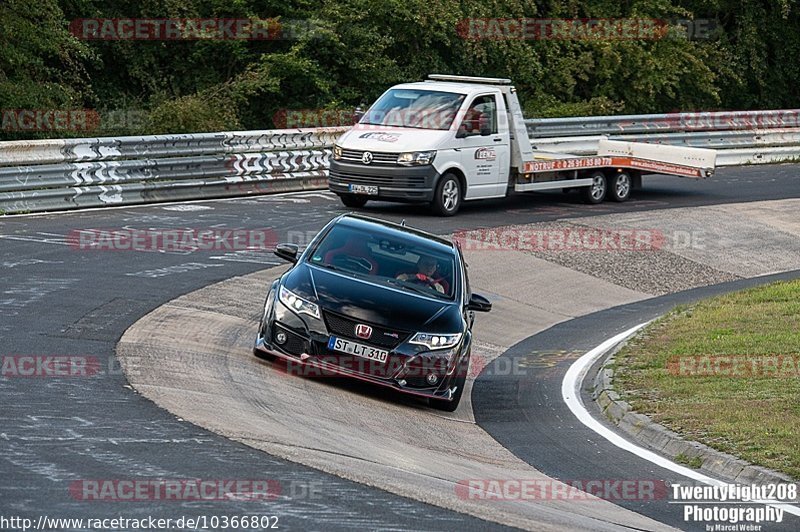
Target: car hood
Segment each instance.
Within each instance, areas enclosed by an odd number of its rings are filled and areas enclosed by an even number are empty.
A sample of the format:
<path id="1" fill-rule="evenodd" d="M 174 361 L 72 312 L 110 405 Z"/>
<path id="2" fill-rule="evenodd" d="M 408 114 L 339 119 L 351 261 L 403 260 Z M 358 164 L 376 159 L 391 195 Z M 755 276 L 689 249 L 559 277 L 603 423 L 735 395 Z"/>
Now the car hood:
<path id="1" fill-rule="evenodd" d="M 318 303 L 322 309 L 345 315 L 357 320 L 361 320 L 390 328 L 438 333 L 444 333 L 460 331 L 462 327 L 458 305 L 452 301 L 440 301 L 397 288 L 353 277 L 345 273 L 329 271 L 323 268 L 300 264 L 283 277 L 283 285 L 296 294 Z"/>
<path id="2" fill-rule="evenodd" d="M 447 130 L 435 130 L 356 124 L 353 128 L 340 137 L 336 143 L 344 148 L 369 151 L 399 153 L 413 151 L 426 151 L 436 149 L 451 132 Z"/>

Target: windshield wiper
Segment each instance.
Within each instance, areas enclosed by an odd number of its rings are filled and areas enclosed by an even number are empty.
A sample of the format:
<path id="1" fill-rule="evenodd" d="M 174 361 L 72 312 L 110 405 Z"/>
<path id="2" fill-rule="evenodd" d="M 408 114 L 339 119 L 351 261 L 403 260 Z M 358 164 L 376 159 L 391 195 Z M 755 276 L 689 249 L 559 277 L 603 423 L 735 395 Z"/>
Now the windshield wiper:
<path id="1" fill-rule="evenodd" d="M 312 265 L 318 266 L 323 268 L 332 270 L 353 275 L 358 275 L 358 272 L 337 266 L 333 264 L 327 263 L 317 263 L 311 262 Z"/>

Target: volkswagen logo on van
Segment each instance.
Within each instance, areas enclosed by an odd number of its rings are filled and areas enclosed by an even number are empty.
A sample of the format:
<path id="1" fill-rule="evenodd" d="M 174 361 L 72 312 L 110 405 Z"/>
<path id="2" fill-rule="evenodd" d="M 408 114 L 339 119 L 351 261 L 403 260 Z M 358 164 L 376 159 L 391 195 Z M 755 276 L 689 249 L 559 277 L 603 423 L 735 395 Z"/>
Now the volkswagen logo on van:
<path id="1" fill-rule="evenodd" d="M 370 164 L 373 160 L 373 155 L 370 151 L 365 151 L 362 156 L 361 160 L 363 164 Z"/>

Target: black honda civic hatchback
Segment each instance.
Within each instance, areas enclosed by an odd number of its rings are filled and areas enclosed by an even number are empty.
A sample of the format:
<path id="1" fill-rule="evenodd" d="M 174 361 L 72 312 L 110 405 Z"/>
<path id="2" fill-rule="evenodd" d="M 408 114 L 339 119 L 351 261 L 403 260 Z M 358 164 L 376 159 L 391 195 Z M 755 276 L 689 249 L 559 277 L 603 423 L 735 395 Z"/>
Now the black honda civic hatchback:
<path id="1" fill-rule="evenodd" d="M 470 291 L 466 266 L 459 247 L 446 239 L 398 224 L 348 213 L 333 219 L 318 233 L 302 253 L 294 244 L 278 244 L 275 254 L 295 265 L 270 285 L 253 352 L 261 358 L 281 358 L 301 375 L 314 376 L 327 375 L 346 376 L 389 387 L 402 392 L 428 398 L 432 407 L 452 412 L 458 406 L 465 384 L 471 352 L 474 311 L 489 311 L 492 305 L 486 298 Z"/>

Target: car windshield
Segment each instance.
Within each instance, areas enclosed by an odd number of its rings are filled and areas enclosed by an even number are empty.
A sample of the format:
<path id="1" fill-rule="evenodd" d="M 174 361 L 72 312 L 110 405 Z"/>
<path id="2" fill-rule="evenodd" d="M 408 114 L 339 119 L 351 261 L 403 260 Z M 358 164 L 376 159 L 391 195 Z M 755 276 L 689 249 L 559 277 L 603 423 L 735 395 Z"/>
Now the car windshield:
<path id="1" fill-rule="evenodd" d="M 391 89 L 384 94 L 369 110 L 360 120 L 361 124 L 425 129 L 444 130 L 449 129 L 464 99 L 464 95 L 460 94 L 438 91 L 414 89 Z"/>
<path id="2" fill-rule="evenodd" d="M 333 227 L 314 249 L 307 260 L 313 265 L 354 275 L 366 280 L 437 298 L 453 299 L 455 286 L 453 282 L 454 256 L 437 246 L 421 244 L 418 238 L 407 238 L 393 235 L 389 237 L 370 233 L 359 229 L 338 225 Z"/>

